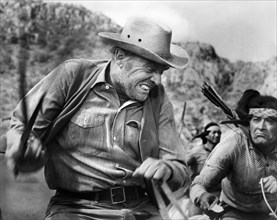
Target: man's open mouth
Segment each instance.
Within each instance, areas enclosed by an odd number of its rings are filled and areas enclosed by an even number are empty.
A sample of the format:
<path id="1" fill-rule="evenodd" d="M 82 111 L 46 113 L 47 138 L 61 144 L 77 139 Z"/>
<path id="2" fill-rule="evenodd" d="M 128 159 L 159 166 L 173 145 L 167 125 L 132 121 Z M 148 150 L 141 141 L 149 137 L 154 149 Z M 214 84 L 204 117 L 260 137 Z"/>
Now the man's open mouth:
<path id="1" fill-rule="evenodd" d="M 151 88 L 150 87 L 149 85 L 145 84 L 141 84 L 140 87 L 143 91 L 148 92 L 149 92 Z"/>

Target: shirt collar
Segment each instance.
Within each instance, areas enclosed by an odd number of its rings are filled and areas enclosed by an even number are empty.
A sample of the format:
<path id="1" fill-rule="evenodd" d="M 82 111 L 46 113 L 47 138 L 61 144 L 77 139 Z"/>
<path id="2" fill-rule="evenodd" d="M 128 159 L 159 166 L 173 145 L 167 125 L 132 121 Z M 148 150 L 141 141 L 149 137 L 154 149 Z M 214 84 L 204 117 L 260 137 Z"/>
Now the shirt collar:
<path id="1" fill-rule="evenodd" d="M 107 83 L 106 76 L 107 70 L 111 62 L 111 60 L 109 60 L 104 66 L 103 68 L 97 77 L 96 81 L 95 81 L 94 85 L 101 83 Z"/>
<path id="2" fill-rule="evenodd" d="M 108 72 L 107 74 L 107 70 L 110 64 L 111 64 L 111 60 L 109 60 L 104 66 L 103 68 L 97 77 L 97 78 L 93 86 L 93 87 L 98 84 L 107 83 L 107 79 L 106 79 Z M 120 107 L 123 108 L 130 105 L 137 103 L 141 103 L 138 101 L 132 100 L 128 100 L 128 101 L 124 103 L 125 104 Z"/>

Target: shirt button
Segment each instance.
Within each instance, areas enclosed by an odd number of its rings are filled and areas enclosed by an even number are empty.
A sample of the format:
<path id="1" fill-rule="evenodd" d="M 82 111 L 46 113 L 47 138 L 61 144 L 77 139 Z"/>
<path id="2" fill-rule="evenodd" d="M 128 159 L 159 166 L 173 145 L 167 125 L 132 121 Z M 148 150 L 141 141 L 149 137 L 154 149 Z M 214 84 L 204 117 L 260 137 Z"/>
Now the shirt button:
<path id="1" fill-rule="evenodd" d="M 109 89 L 109 85 L 106 85 L 105 88 L 108 89 Z"/>
<path id="2" fill-rule="evenodd" d="M 113 137 L 113 140 L 116 141 L 116 137 Z"/>
<path id="3" fill-rule="evenodd" d="M 126 180 L 123 180 L 124 185 L 126 182 Z"/>

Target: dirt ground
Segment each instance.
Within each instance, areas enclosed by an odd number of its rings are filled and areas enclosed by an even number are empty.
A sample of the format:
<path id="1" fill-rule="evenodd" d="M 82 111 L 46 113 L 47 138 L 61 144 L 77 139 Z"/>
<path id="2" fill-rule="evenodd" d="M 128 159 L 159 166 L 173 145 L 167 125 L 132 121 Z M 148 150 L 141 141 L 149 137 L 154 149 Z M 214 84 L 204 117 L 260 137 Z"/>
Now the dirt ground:
<path id="1" fill-rule="evenodd" d="M 30 174 L 22 176 L 19 176 L 15 179 L 9 170 L 7 170 L 5 159 L 3 155 L 0 155 L 0 206 L 2 213 L 2 220 L 41 220 L 44 218 L 46 209 L 50 198 L 54 193 L 54 192 L 48 189 L 44 179 L 44 175 L 42 170 L 34 174 Z"/>

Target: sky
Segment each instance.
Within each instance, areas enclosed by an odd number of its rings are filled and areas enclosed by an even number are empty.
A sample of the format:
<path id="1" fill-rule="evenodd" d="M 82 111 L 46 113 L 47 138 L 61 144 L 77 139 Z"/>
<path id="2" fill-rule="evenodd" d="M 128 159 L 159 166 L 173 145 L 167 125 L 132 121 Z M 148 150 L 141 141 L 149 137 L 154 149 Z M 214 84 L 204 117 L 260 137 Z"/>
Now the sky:
<path id="1" fill-rule="evenodd" d="M 256 1 L 244 0 L 231 1 L 227 0 L 223 1 L 207 1 L 209 0 L 201 1 L 199 0 L 189 1 L 122 1 L 64 0 L 60 1 L 52 0 L 46 0 L 46 2 L 52 1 L 67 3 L 80 4 L 93 11 L 99 11 L 109 17 L 115 22 L 124 27 L 126 19 L 131 16 L 146 16 L 160 21 L 171 27 L 173 35 L 173 41 L 179 42 L 194 41 L 210 44 L 215 48 L 217 54 L 232 61 L 242 60 L 245 61 L 265 61 L 277 55 L 277 46 L 276 42 L 277 34 L 277 0 L 268 0 Z"/>

